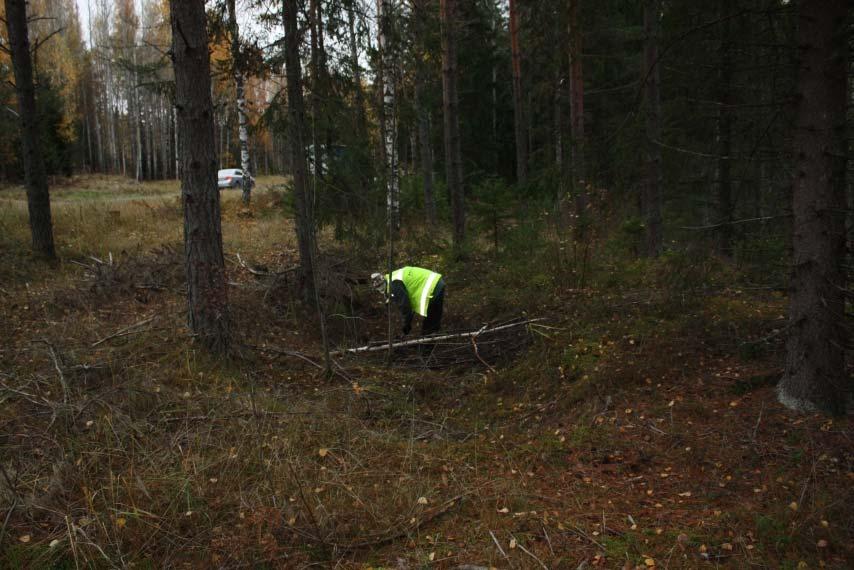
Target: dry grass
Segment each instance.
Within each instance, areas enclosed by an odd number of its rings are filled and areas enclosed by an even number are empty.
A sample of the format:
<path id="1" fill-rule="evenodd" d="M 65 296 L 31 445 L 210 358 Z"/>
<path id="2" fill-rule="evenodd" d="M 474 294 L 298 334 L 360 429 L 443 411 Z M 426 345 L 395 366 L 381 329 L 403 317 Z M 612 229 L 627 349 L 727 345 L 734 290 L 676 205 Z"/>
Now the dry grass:
<path id="1" fill-rule="evenodd" d="M 577 568 L 581 562 L 611 568 L 645 566 L 648 558 L 661 568 L 728 567 L 848 567 L 852 557 L 850 421 L 792 416 L 775 403 L 766 373 L 777 366 L 775 328 L 783 299 L 727 293 L 674 310 L 668 293 L 561 289 L 523 309 L 551 316 L 553 329 L 540 329 L 527 353 L 492 372 L 482 368 L 412 371 L 352 358 L 341 362 L 345 372 L 327 381 L 306 361 L 246 347 L 230 361 L 213 361 L 194 345 L 185 328 L 179 213 L 172 184 L 143 186 L 101 178 L 80 180 L 56 193 L 57 240 L 63 263 L 47 269 L 27 257 L 23 211 L 5 207 L 0 215 L 0 411 L 0 566 L 12 568 L 161 567 L 165 568 L 454 567 Z M 289 295 L 289 282 L 256 277 L 236 262 L 236 254 L 273 272 L 296 263 L 291 221 L 281 214 L 278 193 L 260 188 L 247 215 L 233 195 L 225 195 L 223 228 L 238 339 L 246 345 L 285 348 L 316 356 L 319 344 L 316 317 Z M 460 327 L 503 315 L 525 296 L 488 297 L 518 277 L 477 258 L 449 270 L 449 326 Z M 383 330 L 383 313 L 359 285 L 326 292 L 334 343 L 357 343 Z M 326 263 L 329 272 L 361 274 L 370 269 L 353 264 L 372 255 L 343 249 Z M 748 361 L 737 357 L 747 340 L 763 350 Z M 145 193 L 145 197 L 113 201 L 115 194 Z M 99 197 L 84 199 L 91 181 Z M 10 190 L 0 192 L 0 200 L 16 200 Z"/>

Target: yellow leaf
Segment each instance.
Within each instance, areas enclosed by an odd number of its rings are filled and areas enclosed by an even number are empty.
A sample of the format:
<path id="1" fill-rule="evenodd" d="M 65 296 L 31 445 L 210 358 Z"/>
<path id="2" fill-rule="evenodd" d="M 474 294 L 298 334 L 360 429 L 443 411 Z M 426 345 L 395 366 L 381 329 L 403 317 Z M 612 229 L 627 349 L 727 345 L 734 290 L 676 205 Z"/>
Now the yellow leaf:
<path id="1" fill-rule="evenodd" d="M 794 511 L 797 511 L 798 509 L 798 503 L 794 501 L 789 504 L 789 508 Z"/>
<path id="2" fill-rule="evenodd" d="M 647 567 L 653 567 L 655 566 L 655 562 L 654 559 L 650 558 L 646 558 L 644 562 Z"/>
<path id="3" fill-rule="evenodd" d="M 428 504 L 428 500 L 427 498 L 422 496 L 417 500 L 418 504 L 424 505 Z"/>
<path id="4" fill-rule="evenodd" d="M 433 561 L 435 558 L 435 552 L 431 552 L 428 557 L 430 561 Z"/>
<path id="5" fill-rule="evenodd" d="M 127 521 L 124 517 L 120 517 L 116 519 L 116 526 L 121 529 L 125 527 L 127 522 Z"/>
<path id="6" fill-rule="evenodd" d="M 323 458 L 327 456 L 329 450 L 326 448 L 320 448 L 318 452 L 318 455 Z"/>

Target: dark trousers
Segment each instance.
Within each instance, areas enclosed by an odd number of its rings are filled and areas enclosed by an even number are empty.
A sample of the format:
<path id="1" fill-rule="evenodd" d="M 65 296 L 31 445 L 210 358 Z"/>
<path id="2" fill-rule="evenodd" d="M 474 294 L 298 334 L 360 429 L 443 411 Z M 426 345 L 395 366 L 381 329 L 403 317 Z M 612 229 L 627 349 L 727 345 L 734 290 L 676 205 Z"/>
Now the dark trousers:
<path id="1" fill-rule="evenodd" d="M 440 330 L 443 311 L 443 306 L 445 291 L 444 280 L 440 279 L 435 288 L 433 296 L 428 305 L 426 318 L 424 318 L 422 326 L 422 335 L 427 335 L 435 333 Z"/>

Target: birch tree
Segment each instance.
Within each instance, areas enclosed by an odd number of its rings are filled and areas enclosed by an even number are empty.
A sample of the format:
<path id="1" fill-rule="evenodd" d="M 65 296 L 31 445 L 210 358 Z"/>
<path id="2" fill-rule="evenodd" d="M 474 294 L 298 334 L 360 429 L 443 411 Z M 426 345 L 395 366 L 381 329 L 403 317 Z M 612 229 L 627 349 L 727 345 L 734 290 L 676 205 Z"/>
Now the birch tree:
<path id="1" fill-rule="evenodd" d="M 395 60 L 390 43 L 392 0 L 377 0 L 379 66 L 377 76 L 377 81 L 381 95 L 379 119 L 382 140 L 381 155 L 384 164 L 386 187 L 387 222 L 391 232 L 398 232 L 400 223 L 399 215 L 399 179 L 397 149 L 397 135 L 395 89 L 396 89 Z"/>
<path id="2" fill-rule="evenodd" d="M 235 0 L 228 0 L 228 11 L 231 42 L 231 53 L 236 94 L 236 102 L 238 121 L 238 135 L 240 148 L 241 168 L 243 172 L 242 199 L 244 204 L 249 204 L 251 196 L 251 184 L 250 180 L 251 170 L 251 164 L 249 148 L 248 119 L 246 108 L 246 100 L 244 84 L 244 77 L 243 59 L 241 55 L 240 39 L 235 4 Z"/>

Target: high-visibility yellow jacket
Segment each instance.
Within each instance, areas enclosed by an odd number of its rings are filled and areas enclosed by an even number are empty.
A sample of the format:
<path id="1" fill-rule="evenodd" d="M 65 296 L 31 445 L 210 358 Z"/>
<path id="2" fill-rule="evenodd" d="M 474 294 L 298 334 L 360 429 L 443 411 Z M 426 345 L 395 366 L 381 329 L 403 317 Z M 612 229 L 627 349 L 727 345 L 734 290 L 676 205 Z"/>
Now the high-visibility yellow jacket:
<path id="1" fill-rule="evenodd" d="M 438 273 L 418 267 L 406 266 L 392 272 L 391 277 L 391 281 L 401 281 L 406 289 L 412 311 L 423 317 L 427 317 L 427 310 L 437 284 L 442 276 Z M 390 292 L 389 275 L 385 273 L 385 277 L 387 284 L 387 292 Z"/>

